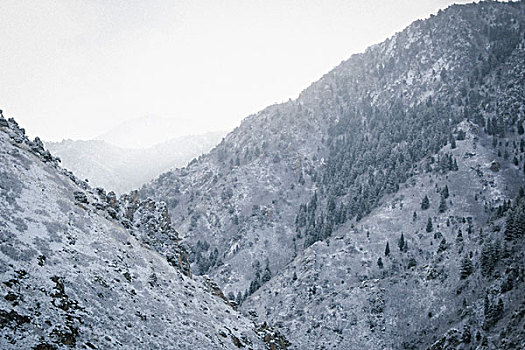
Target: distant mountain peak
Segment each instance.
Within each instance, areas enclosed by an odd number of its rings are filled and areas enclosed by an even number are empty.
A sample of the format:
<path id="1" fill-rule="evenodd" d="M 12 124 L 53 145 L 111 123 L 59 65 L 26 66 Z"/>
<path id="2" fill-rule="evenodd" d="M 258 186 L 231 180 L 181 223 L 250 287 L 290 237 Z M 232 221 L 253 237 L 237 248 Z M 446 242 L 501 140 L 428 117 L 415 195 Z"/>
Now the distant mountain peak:
<path id="1" fill-rule="evenodd" d="M 202 135 L 180 136 L 146 148 L 128 148 L 118 147 L 103 140 L 86 140 L 82 141 L 66 140 L 59 142 L 45 142 L 48 148 L 62 159 L 62 165 L 73 171 L 78 177 L 89 180 L 91 184 L 110 189 L 120 194 L 136 189 L 163 173 L 171 169 L 184 166 L 194 158 L 210 150 L 219 143 L 225 133 L 219 132 L 211 132 Z"/>
<path id="2" fill-rule="evenodd" d="M 207 130 L 203 132 L 202 125 L 199 125 L 196 120 L 174 116 L 163 116 L 151 114 L 143 117 L 127 120 L 112 128 L 106 132 L 93 139 L 102 140 L 117 147 L 135 149 L 149 148 L 176 138 L 189 135 L 199 135 L 208 132 L 219 132 L 215 130 Z"/>

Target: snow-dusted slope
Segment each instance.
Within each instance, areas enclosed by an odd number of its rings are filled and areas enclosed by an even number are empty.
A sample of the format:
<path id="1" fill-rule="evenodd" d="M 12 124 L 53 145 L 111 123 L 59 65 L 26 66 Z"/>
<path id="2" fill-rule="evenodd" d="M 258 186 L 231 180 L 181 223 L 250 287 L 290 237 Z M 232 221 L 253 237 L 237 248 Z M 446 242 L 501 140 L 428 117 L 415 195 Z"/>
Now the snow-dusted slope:
<path id="1" fill-rule="evenodd" d="M 489 349 L 508 349 L 521 348 L 525 345 L 524 258 L 525 237 L 512 241 L 504 238 L 505 221 L 492 210 L 515 198 L 519 185 L 525 185 L 524 171 L 510 162 L 499 159 L 488 138 L 483 136 L 475 125 L 465 122 L 459 126 L 466 132 L 465 140 L 457 142 L 457 148 L 444 147 L 438 154 L 452 153 L 458 161 L 458 170 L 443 174 L 434 171 L 415 176 L 395 194 L 384 198 L 383 204 L 358 223 L 348 223 L 335 232 L 329 239 L 314 244 L 302 253 L 279 274 L 244 302 L 243 309 L 257 315 L 259 321 L 268 321 L 280 326 L 297 350 L 314 344 L 323 344 L 327 348 L 348 349 L 419 349 L 435 345 L 434 349 L 466 349 L 486 343 Z M 483 252 L 488 246 L 497 251 L 497 262 L 489 274 L 483 263 Z M 485 297 L 492 307 L 502 300 L 504 310 L 495 323 L 490 326 Z M 440 193 L 446 185 L 449 195 L 444 212 L 440 211 Z M 472 264 L 472 275 L 462 276 L 465 256 Z M 422 211 L 421 202 L 425 195 L 430 199 L 430 208 Z M 491 170 L 494 159 L 501 165 L 499 171 Z M 432 218 L 433 230 L 427 233 L 428 218 Z M 400 244 L 401 234 L 405 243 L 402 250 Z M 390 252 L 385 254 L 387 242 Z M 510 287 L 502 287 L 510 280 Z"/>
<path id="2" fill-rule="evenodd" d="M 46 147 L 55 155 L 60 158 L 64 167 L 70 170 L 78 177 L 89 180 L 90 184 L 103 187 L 114 191 L 119 194 L 125 193 L 135 189 L 152 180 L 160 174 L 171 169 L 184 166 L 191 160 L 206 152 L 219 143 L 225 133 L 219 132 L 180 137 L 145 148 L 121 148 L 102 140 L 93 140 L 81 141 L 65 140 L 61 142 L 45 142 Z"/>
<path id="3" fill-rule="evenodd" d="M 225 290 L 238 296 L 249 292 L 262 274 L 266 259 L 274 275 L 311 242 L 328 236 L 341 221 L 359 219 L 370 213 L 383 196 L 396 191 L 401 184 L 426 166 L 421 161 L 433 155 L 449 141 L 453 130 L 460 122 L 469 118 L 482 128 L 490 117 L 513 128 L 524 118 L 519 112 L 523 99 L 521 78 L 511 73 L 505 62 L 523 67 L 524 3 L 488 3 L 456 5 L 424 21 L 417 21 L 388 40 L 349 58 L 302 92 L 297 100 L 271 106 L 247 118 L 213 150 L 185 168 L 166 173 L 141 189 L 141 194 L 167 201 L 174 224 L 193 251 L 191 259 L 196 272 L 210 274 Z M 309 203 L 315 192 L 319 198 L 303 223 L 299 222 L 302 207 Z M 500 95 L 508 99 L 509 108 L 501 109 Z"/>
<path id="4" fill-rule="evenodd" d="M 189 276 L 183 249 L 178 246 L 177 234 L 170 226 L 164 205 L 150 201 L 139 201 L 131 195 L 117 200 L 112 193 L 106 195 L 102 189 L 94 190 L 57 165 L 56 160 L 44 150 L 39 140 L 29 141 L 13 120 L 7 121 L 0 116 L 0 295 L 0 349 L 46 349 L 67 348 L 100 349 L 120 348 L 133 349 L 236 349 L 240 346 L 257 349 L 266 347 L 255 332 L 253 324 L 238 313 L 223 299 L 211 293 L 221 294 Z"/>
<path id="5" fill-rule="evenodd" d="M 306 89 L 297 100 L 269 107 L 248 117 L 210 153 L 182 169 L 164 174 L 140 190 L 143 195 L 166 200 L 183 239 L 192 247 L 191 260 L 196 272 L 207 272 L 242 304 L 246 313 L 275 324 L 290 337 L 295 348 L 377 349 L 460 348 L 523 348 L 525 314 L 523 300 L 523 242 L 525 222 L 511 217 L 525 217 L 525 201 L 518 188 L 525 184 L 525 94 L 525 6 L 524 2 L 489 2 L 453 6 L 424 21 L 417 21 L 388 40 L 351 57 Z M 431 209 L 420 209 L 425 194 L 430 198 Z M 520 235 L 504 235 L 508 225 Z"/>

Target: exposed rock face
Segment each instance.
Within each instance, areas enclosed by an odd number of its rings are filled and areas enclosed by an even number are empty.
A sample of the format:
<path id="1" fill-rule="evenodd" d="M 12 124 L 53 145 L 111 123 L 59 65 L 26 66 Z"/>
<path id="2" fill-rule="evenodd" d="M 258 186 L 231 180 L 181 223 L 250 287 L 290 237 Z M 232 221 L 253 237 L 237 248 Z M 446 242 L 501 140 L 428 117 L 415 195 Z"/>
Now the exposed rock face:
<path id="1" fill-rule="evenodd" d="M 118 217 L 123 225 L 131 229 L 131 233 L 144 245 L 150 247 L 166 257 L 168 262 L 172 265 L 177 267 L 186 275 L 191 277 L 190 265 L 188 261 L 188 253 L 183 247 L 179 245 L 178 233 L 173 229 L 167 207 L 164 202 L 156 202 L 150 199 L 139 201 L 138 191 L 132 191 L 130 194 L 121 196 L 118 205 L 120 209 Z"/>
<path id="2" fill-rule="evenodd" d="M 76 201 L 80 203 L 88 203 L 88 201 L 87 197 L 85 193 L 81 191 L 75 191 L 73 194 Z"/>
<path id="3" fill-rule="evenodd" d="M 9 125 L 7 121 L 3 116 L 2 111 L 0 111 L 0 127 L 8 127 Z"/>
<path id="4" fill-rule="evenodd" d="M 172 228 L 165 204 L 147 200 L 139 200 L 135 192 L 117 199 L 112 193 L 106 194 L 102 188 L 93 189 L 67 171 L 59 167 L 55 159 L 44 160 L 42 144 L 37 140 L 29 141 L 14 120 L 10 119 L 7 125 L 0 123 L 0 349 L 110 349 L 115 348 L 138 349 L 202 349 L 266 348 L 264 341 L 255 331 L 255 324 L 242 316 L 222 299 L 213 295 L 198 281 L 192 280 L 184 249 L 179 245 L 176 231 Z"/>

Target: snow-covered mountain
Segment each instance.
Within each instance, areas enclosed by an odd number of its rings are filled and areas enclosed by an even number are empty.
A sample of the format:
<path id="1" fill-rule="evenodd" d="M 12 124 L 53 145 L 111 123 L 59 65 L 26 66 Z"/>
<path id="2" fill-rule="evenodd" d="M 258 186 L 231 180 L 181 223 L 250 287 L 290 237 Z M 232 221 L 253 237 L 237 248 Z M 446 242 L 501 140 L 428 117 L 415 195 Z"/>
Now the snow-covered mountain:
<path id="1" fill-rule="evenodd" d="M 116 147 L 125 148 L 140 149 L 149 148 L 162 143 L 168 142 L 176 138 L 182 137 L 186 135 L 197 135 L 202 134 L 203 126 L 197 124 L 197 121 L 193 119 L 183 118 L 172 116 L 147 115 L 145 116 L 125 121 L 93 139 L 103 141 Z"/>
<path id="2" fill-rule="evenodd" d="M 139 199 L 136 192 L 117 198 L 114 193 L 92 188 L 68 171 L 59 167 L 57 159 L 45 150 L 40 139 L 31 142 L 13 119 L 6 120 L 0 115 L 0 291 L 0 349 L 146 349 L 236 349 L 240 347 L 259 349 L 267 348 L 265 342 L 286 343 L 265 325 L 258 327 L 237 312 L 214 283 L 205 278 L 191 276 L 186 251 L 180 246 L 177 232 L 172 228 L 165 203 Z"/>
<path id="3" fill-rule="evenodd" d="M 57 159 L 44 149 L 40 140 L 29 141 L 14 121 L 0 118 L 0 260 L 1 264 L 0 343 L 4 348 L 152 348 L 431 349 L 524 349 L 525 345 L 525 2 L 486 2 L 453 6 L 423 21 L 417 21 L 391 38 L 349 58 L 302 92 L 298 99 L 269 107 L 247 118 L 208 153 L 192 161 L 184 168 L 168 171 L 138 190 L 120 197 L 92 187 L 57 165 Z"/>
<path id="4" fill-rule="evenodd" d="M 271 106 L 247 118 L 208 154 L 182 168 L 164 174 L 140 190 L 141 196 L 165 200 L 184 242 L 190 246 L 190 261 L 196 273 L 209 274 L 248 314 L 277 325 L 290 338 L 294 348 L 470 348 L 519 348 L 523 343 L 523 224 L 523 203 L 519 188 L 524 185 L 525 57 L 525 6 L 523 2 L 489 2 L 465 5 L 455 5 L 426 20 L 417 21 L 395 36 L 345 61 L 301 93 L 297 100 Z M 425 194 L 430 198 L 431 209 L 420 209 Z M 516 226 L 514 235 L 505 236 L 509 222 Z M 387 241 L 390 252 L 385 255 Z"/>
<path id="5" fill-rule="evenodd" d="M 60 158 L 64 167 L 72 171 L 78 177 L 89 180 L 92 185 L 110 189 L 119 194 L 125 193 L 137 188 L 152 180 L 160 174 L 174 168 L 184 166 L 195 157 L 207 152 L 220 142 L 225 133 L 221 132 L 215 132 L 202 135 L 181 136 L 146 148 L 121 148 L 102 140 L 65 140 L 61 142 L 45 142 L 45 146 L 55 155 Z"/>

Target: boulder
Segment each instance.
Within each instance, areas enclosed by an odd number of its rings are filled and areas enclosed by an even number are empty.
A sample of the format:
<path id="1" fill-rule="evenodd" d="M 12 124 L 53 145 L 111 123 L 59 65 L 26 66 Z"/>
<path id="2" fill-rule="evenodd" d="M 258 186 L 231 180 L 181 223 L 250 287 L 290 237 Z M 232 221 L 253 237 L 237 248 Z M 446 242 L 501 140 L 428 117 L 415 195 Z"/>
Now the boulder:
<path id="1" fill-rule="evenodd" d="M 493 161 L 490 166 L 490 170 L 494 172 L 498 172 L 501 168 L 501 166 L 499 162 L 495 161 Z"/>
<path id="2" fill-rule="evenodd" d="M 35 137 L 34 141 L 29 142 L 29 146 L 32 152 L 37 154 L 40 155 L 44 155 L 45 153 L 44 145 L 43 144 L 39 137 Z"/>
<path id="3" fill-rule="evenodd" d="M 102 203 L 98 203 L 98 202 L 94 204 L 95 208 L 98 210 L 102 210 L 102 211 L 106 209 L 107 205 L 108 204 Z"/>
<path id="4" fill-rule="evenodd" d="M 203 275 L 203 281 L 204 285 L 212 295 L 216 296 L 220 298 L 227 303 L 230 304 L 228 299 L 227 299 L 219 286 L 212 280 L 207 275 Z"/>
<path id="5" fill-rule="evenodd" d="M 85 193 L 81 191 L 76 191 L 72 194 L 74 194 L 75 201 L 79 202 L 80 203 L 88 203 L 88 201 L 87 197 Z"/>
<path id="6" fill-rule="evenodd" d="M 47 150 L 46 149 L 42 155 L 42 159 L 44 162 L 48 162 L 57 161 L 57 159 L 53 157 L 49 151 Z"/>
<path id="7" fill-rule="evenodd" d="M 24 142 L 24 138 L 17 133 L 11 133 L 10 136 L 13 140 L 16 143 L 20 144 Z"/>
<path id="8" fill-rule="evenodd" d="M 106 197 L 107 199 L 108 204 L 112 207 L 115 208 L 118 206 L 118 202 L 117 197 L 115 193 L 116 192 L 111 191 L 109 192 L 108 192 Z"/>

